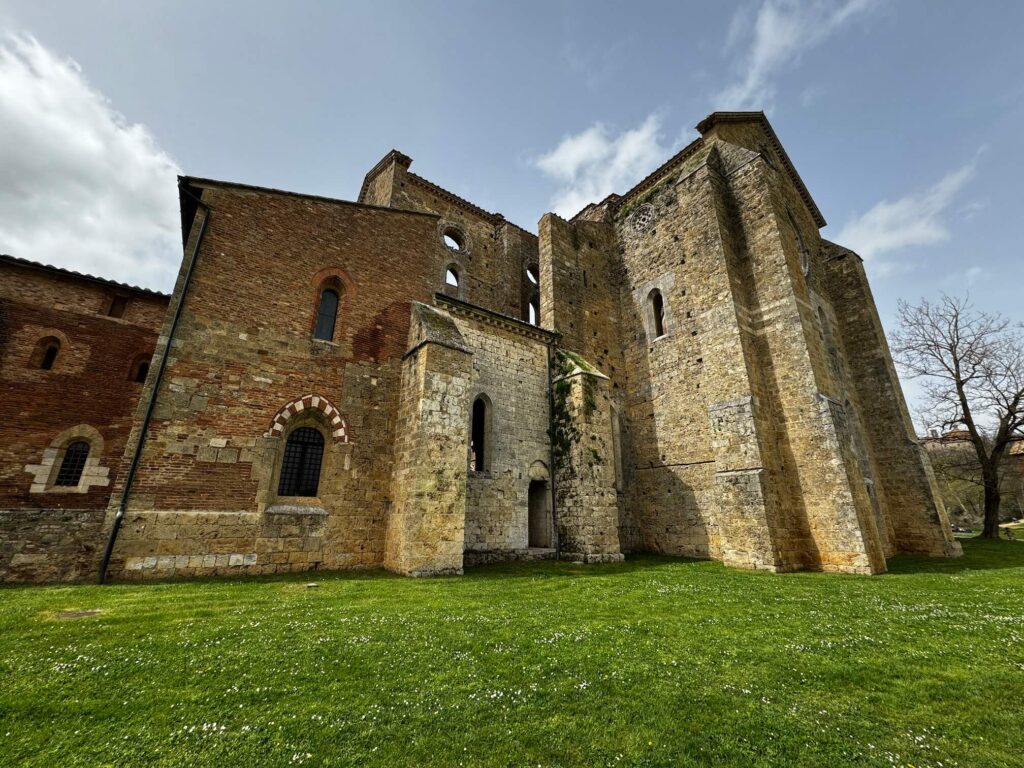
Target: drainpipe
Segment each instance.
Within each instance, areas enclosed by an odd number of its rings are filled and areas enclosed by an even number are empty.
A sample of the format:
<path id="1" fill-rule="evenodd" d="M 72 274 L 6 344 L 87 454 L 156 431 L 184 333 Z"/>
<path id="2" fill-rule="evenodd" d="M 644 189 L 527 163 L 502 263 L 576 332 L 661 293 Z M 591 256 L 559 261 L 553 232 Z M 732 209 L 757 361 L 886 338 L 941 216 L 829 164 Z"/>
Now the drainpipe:
<path id="1" fill-rule="evenodd" d="M 206 230 L 211 208 L 190 192 L 180 180 L 179 189 L 194 199 L 204 213 L 199 234 L 182 285 L 181 291 L 168 333 L 165 349 L 160 361 L 153 383 L 125 482 L 102 560 L 98 581 L 101 585 L 105 583 L 111 557 L 124 516 L 141 456 L 145 439 L 155 408 L 157 394 L 162 381 L 174 337 L 181 315 L 186 295 L 189 288 L 194 268 Z"/>

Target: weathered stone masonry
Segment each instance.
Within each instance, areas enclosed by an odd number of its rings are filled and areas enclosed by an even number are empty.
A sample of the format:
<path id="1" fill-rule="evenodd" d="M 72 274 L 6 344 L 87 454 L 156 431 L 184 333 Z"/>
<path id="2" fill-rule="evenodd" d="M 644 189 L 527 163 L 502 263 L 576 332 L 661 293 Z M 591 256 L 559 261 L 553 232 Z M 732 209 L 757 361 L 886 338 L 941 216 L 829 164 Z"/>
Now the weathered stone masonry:
<path id="1" fill-rule="evenodd" d="M 40 369 L 30 350 L 45 333 L 72 335 L 70 314 L 5 335 L 0 375 L 35 411 L 4 402 L 6 428 L 30 436 L 3 460 L 0 571 L 5 579 L 69 579 L 90 577 L 122 496 L 150 394 L 156 399 L 109 570 L 118 579 L 383 566 L 407 575 L 455 574 L 474 563 L 553 556 L 585 562 L 613 561 L 634 550 L 713 558 L 744 568 L 878 573 L 896 552 L 958 555 L 926 458 L 915 437 L 859 257 L 819 236 L 825 222 L 762 113 L 714 113 L 699 124 L 700 137 L 631 190 L 588 206 L 569 221 L 547 213 L 536 236 L 410 172 L 411 159 L 393 150 L 370 171 L 355 203 L 195 178 L 181 179 L 184 261 L 158 340 L 153 338 L 158 316 L 148 314 L 148 348 L 166 371 L 134 397 L 106 400 L 66 425 L 44 393 L 54 372 Z M 103 446 L 103 471 L 91 465 L 79 482 L 92 506 L 70 511 L 51 480 L 62 449 L 78 433 Z M 23 286 L 15 292 L 29 314 L 48 302 Z M 168 344 L 172 313 L 181 301 L 180 323 Z"/>

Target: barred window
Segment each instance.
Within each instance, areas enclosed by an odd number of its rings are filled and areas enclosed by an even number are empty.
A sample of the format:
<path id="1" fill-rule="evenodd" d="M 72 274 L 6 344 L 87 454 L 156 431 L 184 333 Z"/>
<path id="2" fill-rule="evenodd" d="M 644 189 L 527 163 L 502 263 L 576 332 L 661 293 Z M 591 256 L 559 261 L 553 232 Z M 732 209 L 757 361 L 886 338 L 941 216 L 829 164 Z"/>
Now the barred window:
<path id="1" fill-rule="evenodd" d="M 315 331 L 314 335 L 316 339 L 331 341 L 334 335 L 339 299 L 338 293 L 334 289 L 328 288 L 322 291 L 319 306 Z"/>
<path id="2" fill-rule="evenodd" d="M 324 438 L 316 428 L 303 427 L 292 431 L 287 440 L 282 463 L 278 493 L 279 496 L 317 496 L 318 484 L 324 448 Z"/>
<path id="3" fill-rule="evenodd" d="M 76 441 L 67 446 L 55 483 L 56 486 L 78 486 L 90 449 L 89 443 L 82 441 Z"/>

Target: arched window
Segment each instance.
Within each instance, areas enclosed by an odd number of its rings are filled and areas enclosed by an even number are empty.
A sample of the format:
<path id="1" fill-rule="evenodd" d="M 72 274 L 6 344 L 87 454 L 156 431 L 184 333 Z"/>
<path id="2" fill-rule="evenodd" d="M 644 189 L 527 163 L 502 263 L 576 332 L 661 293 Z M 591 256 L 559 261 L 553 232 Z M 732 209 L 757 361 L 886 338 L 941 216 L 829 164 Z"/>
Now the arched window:
<path id="1" fill-rule="evenodd" d="M 44 370 L 49 370 L 53 368 L 58 357 L 61 347 L 61 341 L 53 335 L 40 340 L 37 344 L 30 359 L 30 366 Z"/>
<path id="2" fill-rule="evenodd" d="M 278 496 L 317 496 L 318 486 L 324 447 L 324 439 L 319 430 L 311 427 L 302 427 L 296 429 L 288 436 L 282 462 L 278 492 Z"/>
<path id="3" fill-rule="evenodd" d="M 446 285 L 458 288 L 459 284 L 459 275 L 458 270 L 455 265 L 451 265 L 446 269 L 445 281 Z"/>
<path id="4" fill-rule="evenodd" d="M 317 339 L 331 341 L 333 340 L 339 302 L 339 294 L 334 288 L 325 288 L 321 293 L 314 336 Z"/>
<path id="5" fill-rule="evenodd" d="M 129 375 L 129 381 L 137 383 L 144 383 L 148 374 L 150 366 L 150 358 L 145 355 L 139 355 L 133 362 L 130 368 Z"/>
<path id="6" fill-rule="evenodd" d="M 483 472 L 490 469 L 490 405 L 485 396 L 481 395 L 475 399 L 472 409 L 472 421 L 470 439 L 470 449 L 471 457 L 470 470 L 476 472 Z"/>
<path id="7" fill-rule="evenodd" d="M 536 296 L 530 300 L 528 307 L 528 320 L 531 325 L 539 325 L 539 302 Z"/>
<path id="8" fill-rule="evenodd" d="M 539 271 L 537 265 L 531 265 L 527 267 L 527 275 L 529 282 L 533 285 L 539 285 Z"/>
<path id="9" fill-rule="evenodd" d="M 77 486 L 80 481 L 90 449 L 89 443 L 82 441 L 76 441 L 71 443 L 66 447 L 60 468 L 54 483 L 55 486 Z"/>
<path id="10" fill-rule="evenodd" d="M 657 288 L 650 292 L 648 299 L 649 310 L 651 317 L 651 327 L 655 339 L 665 335 L 664 301 L 661 293 Z"/>

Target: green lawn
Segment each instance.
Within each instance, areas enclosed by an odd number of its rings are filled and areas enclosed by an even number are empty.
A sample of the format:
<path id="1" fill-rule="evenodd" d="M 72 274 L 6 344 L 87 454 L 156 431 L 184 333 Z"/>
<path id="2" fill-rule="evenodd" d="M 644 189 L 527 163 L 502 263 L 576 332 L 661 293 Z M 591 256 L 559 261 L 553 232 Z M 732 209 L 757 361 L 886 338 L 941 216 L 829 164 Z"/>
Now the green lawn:
<path id="1" fill-rule="evenodd" d="M 312 576 L 238 581 L 183 582 L 144 586 L 0 588 L 0 766 L 401 766 L 639 765 L 644 766 L 1024 766 L 1024 543 L 964 540 L 965 557 L 955 562 L 897 558 L 887 576 L 773 575 L 729 570 L 716 563 L 642 557 L 614 567 L 551 563 L 484 568 L 456 578 L 412 580 L 375 573 L 317 574 L 318 588 L 304 588 Z M 58 619 L 60 611 L 95 609 L 99 615 Z"/>

